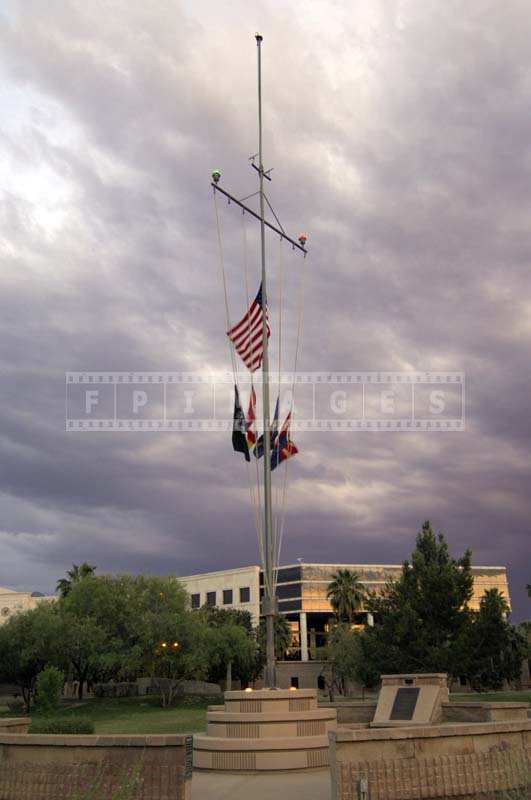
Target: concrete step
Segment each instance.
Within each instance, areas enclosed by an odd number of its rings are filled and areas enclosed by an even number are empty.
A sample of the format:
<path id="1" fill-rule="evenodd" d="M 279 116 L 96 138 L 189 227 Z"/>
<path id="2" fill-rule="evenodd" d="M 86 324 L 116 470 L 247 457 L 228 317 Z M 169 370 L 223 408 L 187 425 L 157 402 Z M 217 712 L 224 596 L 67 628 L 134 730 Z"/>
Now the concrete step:
<path id="1" fill-rule="evenodd" d="M 296 770 L 312 768 L 322 768 L 329 765 L 329 749 L 328 736 L 298 737 L 259 739 L 242 738 L 235 739 L 198 735 L 194 735 L 194 769 L 207 769 L 225 771 L 247 772 L 277 770 Z"/>
<path id="2" fill-rule="evenodd" d="M 207 712 L 207 735 L 222 738 L 284 738 L 326 735 L 328 731 L 336 728 L 336 712 L 332 709 L 313 709 L 309 711 L 290 711 L 258 713 Z"/>

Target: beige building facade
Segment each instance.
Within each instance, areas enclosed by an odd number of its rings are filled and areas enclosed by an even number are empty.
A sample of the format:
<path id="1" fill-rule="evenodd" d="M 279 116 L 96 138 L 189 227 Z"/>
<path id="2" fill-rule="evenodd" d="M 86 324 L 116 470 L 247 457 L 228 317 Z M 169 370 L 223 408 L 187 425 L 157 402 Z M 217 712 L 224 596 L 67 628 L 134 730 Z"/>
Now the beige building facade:
<path id="1" fill-rule="evenodd" d="M 204 605 L 208 605 L 249 611 L 252 617 L 253 625 L 258 625 L 260 614 L 260 567 L 256 566 L 245 567 L 181 577 L 179 579 L 190 595 L 192 608 L 198 608 Z"/>
<path id="2" fill-rule="evenodd" d="M 0 625 L 5 623 L 15 614 L 21 611 L 27 611 L 37 607 L 41 602 L 51 602 L 55 601 L 55 596 L 47 596 L 39 592 L 22 592 L 2 587 L 0 587 Z"/>
<path id="3" fill-rule="evenodd" d="M 292 632 L 292 643 L 286 655 L 287 660 L 307 662 L 319 660 L 319 649 L 325 645 L 333 611 L 327 596 L 327 590 L 335 572 L 341 569 L 347 569 L 357 574 L 368 590 L 379 593 L 388 582 L 398 579 L 403 565 L 367 564 L 333 564 L 305 563 L 301 559 L 300 563 L 280 566 L 278 572 L 277 594 L 280 612 L 288 619 Z M 192 607 L 199 607 L 205 604 L 215 605 L 219 607 L 247 609 L 251 612 L 254 625 L 258 623 L 260 612 L 260 600 L 263 590 L 263 576 L 259 565 L 241 568 L 200 574 L 179 578 L 191 595 Z M 506 568 L 502 566 L 478 566 L 472 568 L 474 579 L 473 595 L 470 604 L 471 608 L 477 610 L 482 596 L 487 589 L 498 588 L 510 605 L 510 599 Z M 371 614 L 362 607 L 354 620 L 360 627 L 373 624 Z M 247 587 L 249 599 L 242 603 L 242 587 Z"/>

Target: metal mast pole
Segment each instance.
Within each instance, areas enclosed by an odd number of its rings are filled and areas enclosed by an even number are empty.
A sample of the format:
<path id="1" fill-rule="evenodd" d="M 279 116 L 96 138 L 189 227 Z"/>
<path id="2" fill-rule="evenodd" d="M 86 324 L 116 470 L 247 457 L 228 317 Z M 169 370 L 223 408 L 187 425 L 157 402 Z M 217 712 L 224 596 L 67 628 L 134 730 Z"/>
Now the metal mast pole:
<path id="1" fill-rule="evenodd" d="M 264 520 L 265 542 L 264 587 L 263 610 L 266 621 L 266 653 L 265 688 L 276 688 L 275 643 L 274 622 L 276 611 L 276 600 L 273 584 L 273 566 L 271 479 L 270 459 L 271 455 L 270 439 L 269 386 L 269 366 L 267 324 L 266 314 L 263 312 L 262 327 L 263 356 L 262 362 L 263 382 L 264 499 Z M 263 38 L 260 34 L 256 34 L 258 61 L 258 112 L 259 134 L 259 184 L 262 282 L 262 306 L 265 312 L 267 305 L 265 242 L 265 215 L 263 181 L 264 175 L 262 148 L 262 100 L 261 77 L 261 45 Z"/>

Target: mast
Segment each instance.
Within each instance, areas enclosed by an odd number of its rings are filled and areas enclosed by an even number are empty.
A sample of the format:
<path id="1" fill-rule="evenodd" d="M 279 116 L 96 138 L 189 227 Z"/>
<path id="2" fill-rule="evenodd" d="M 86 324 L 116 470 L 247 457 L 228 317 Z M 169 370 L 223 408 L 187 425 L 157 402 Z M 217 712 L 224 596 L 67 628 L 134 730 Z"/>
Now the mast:
<path id="1" fill-rule="evenodd" d="M 221 172 L 217 169 L 212 172 L 211 186 L 215 196 L 218 192 L 229 201 L 260 222 L 261 247 L 262 325 L 263 418 L 264 498 L 264 593 L 261 609 L 266 621 L 266 664 L 264 674 L 264 683 L 266 688 L 276 688 L 275 639 L 274 621 L 278 611 L 278 603 L 274 586 L 275 559 L 272 526 L 271 473 L 271 437 L 269 378 L 269 361 L 266 311 L 267 307 L 267 289 L 265 231 L 266 227 L 291 245 L 292 249 L 300 251 L 306 256 L 306 234 L 301 233 L 296 240 L 289 236 L 283 228 L 268 199 L 264 190 L 264 179 L 271 181 L 270 170 L 264 170 L 263 162 L 262 127 L 261 45 L 263 38 L 258 32 L 255 36 L 257 44 L 258 66 L 258 120 L 259 138 L 258 167 L 255 162 L 256 155 L 250 158 L 252 168 L 259 174 L 259 191 L 240 200 L 220 185 Z M 243 202 L 249 198 L 259 194 L 259 214 Z M 276 224 L 265 218 L 265 202 L 273 214 Z"/>
<path id="2" fill-rule="evenodd" d="M 268 351 L 267 318 L 264 312 L 262 318 L 262 335 L 263 357 L 262 361 L 263 387 L 264 497 L 264 548 L 265 552 L 263 612 L 266 620 L 266 647 L 265 688 L 272 688 L 276 686 L 275 644 L 274 622 L 277 605 L 273 582 L 272 502 L 271 497 L 271 476 L 270 461 L 271 457 L 270 436 L 269 358 Z M 262 289 L 262 309 L 267 309 L 266 261 L 265 254 L 265 235 L 264 178 L 262 139 L 262 102 L 261 79 L 261 45 L 263 38 L 260 34 L 256 34 L 258 65 L 258 95 L 259 163 L 258 167 L 259 181 Z"/>

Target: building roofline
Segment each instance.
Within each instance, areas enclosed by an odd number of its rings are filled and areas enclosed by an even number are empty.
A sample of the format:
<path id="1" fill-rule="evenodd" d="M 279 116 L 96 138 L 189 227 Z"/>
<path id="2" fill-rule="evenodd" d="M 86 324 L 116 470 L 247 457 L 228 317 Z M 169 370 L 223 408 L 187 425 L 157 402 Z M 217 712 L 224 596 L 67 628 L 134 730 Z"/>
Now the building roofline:
<path id="1" fill-rule="evenodd" d="M 279 566 L 279 569 L 283 569 L 301 566 L 330 567 L 328 566 L 341 567 L 356 567 L 365 568 L 369 567 L 374 568 L 392 568 L 401 569 L 404 563 L 398 564 L 353 563 L 343 563 L 329 562 L 325 563 L 309 562 L 302 561 L 292 564 L 283 564 Z M 471 569 L 502 570 L 506 570 L 507 566 L 498 566 L 472 565 Z"/>
<path id="2" fill-rule="evenodd" d="M 191 580 L 201 578 L 213 577 L 222 574 L 235 574 L 252 571 L 250 570 L 260 571 L 261 567 L 257 565 L 250 565 L 245 567 L 230 568 L 225 570 L 217 570 L 209 572 L 197 573 L 184 576 L 177 576 L 177 580 Z"/>
<path id="3" fill-rule="evenodd" d="M 365 569 L 369 568 L 386 569 L 401 569 L 404 564 L 389 564 L 365 563 L 309 562 L 302 561 L 290 564 L 283 564 L 279 565 L 279 569 L 286 569 L 298 567 L 323 567 L 356 568 Z M 263 570 L 261 566 L 253 564 L 247 566 L 196 573 L 184 576 L 177 576 L 179 580 L 190 580 L 200 578 L 213 577 L 222 574 L 235 574 L 245 572 L 251 570 Z M 498 570 L 507 571 L 507 566 L 477 565 L 473 565 L 472 570 Z"/>

